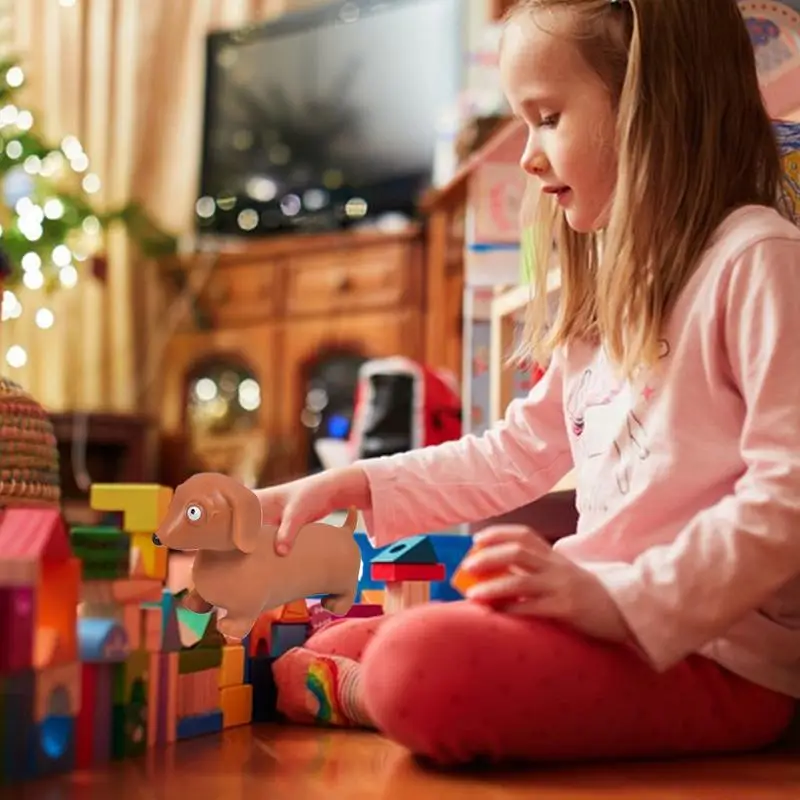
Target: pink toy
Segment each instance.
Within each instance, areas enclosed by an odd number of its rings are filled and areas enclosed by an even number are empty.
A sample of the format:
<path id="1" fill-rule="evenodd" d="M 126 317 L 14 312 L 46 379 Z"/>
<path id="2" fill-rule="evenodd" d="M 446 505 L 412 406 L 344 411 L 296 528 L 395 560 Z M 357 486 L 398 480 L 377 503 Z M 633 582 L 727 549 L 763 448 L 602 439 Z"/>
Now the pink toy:
<path id="1" fill-rule="evenodd" d="M 241 639 L 247 635 L 262 612 L 296 600 L 319 594 L 329 595 L 322 602 L 325 608 L 338 615 L 346 615 L 353 605 L 361 567 L 361 551 L 353 536 L 357 520 L 357 510 L 350 509 L 343 527 L 336 527 L 323 523 L 313 523 L 302 527 L 289 555 L 277 556 L 274 547 L 277 525 L 262 525 L 260 502 L 253 492 L 231 477 L 214 473 L 200 473 L 188 479 L 176 489 L 165 519 L 154 536 L 154 542 L 175 550 L 197 550 L 192 570 L 193 587 L 183 602 L 194 611 L 207 612 L 216 607 L 227 612 L 218 620 L 218 630 L 229 639 Z"/>

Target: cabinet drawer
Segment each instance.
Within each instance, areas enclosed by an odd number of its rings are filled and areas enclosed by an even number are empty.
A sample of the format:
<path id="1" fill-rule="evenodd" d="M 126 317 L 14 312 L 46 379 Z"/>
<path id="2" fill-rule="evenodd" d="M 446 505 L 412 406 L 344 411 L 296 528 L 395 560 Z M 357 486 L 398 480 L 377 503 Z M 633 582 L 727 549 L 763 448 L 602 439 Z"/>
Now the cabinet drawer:
<path id="1" fill-rule="evenodd" d="M 409 279 L 409 251 L 406 246 L 398 245 L 302 256 L 293 260 L 288 267 L 287 311 L 291 314 L 333 314 L 364 308 L 400 305 L 407 294 Z"/>
<path id="2" fill-rule="evenodd" d="M 270 317 L 275 310 L 278 287 L 278 265 L 270 262 L 223 265 L 217 267 L 202 292 L 200 301 L 203 308 L 217 326 L 249 324 Z"/>

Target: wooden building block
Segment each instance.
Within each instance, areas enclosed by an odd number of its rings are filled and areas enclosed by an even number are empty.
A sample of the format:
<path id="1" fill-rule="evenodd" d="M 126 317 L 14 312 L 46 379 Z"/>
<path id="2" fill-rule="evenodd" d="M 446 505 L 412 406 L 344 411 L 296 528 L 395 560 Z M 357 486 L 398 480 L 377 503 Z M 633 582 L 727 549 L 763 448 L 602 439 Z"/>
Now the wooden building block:
<path id="1" fill-rule="evenodd" d="M 213 711 L 219 709 L 219 669 L 215 668 L 207 670 L 179 675 L 177 705 L 177 715 L 179 719 Z"/>
<path id="2" fill-rule="evenodd" d="M 130 644 L 124 626 L 118 621 L 112 618 L 101 618 L 83 617 L 78 619 L 79 659 L 80 663 L 117 663 L 125 661 L 129 656 L 131 651 Z"/>
<path id="3" fill-rule="evenodd" d="M 220 691 L 220 706 L 223 716 L 223 728 L 227 728 L 249 724 L 252 718 L 253 698 L 253 686 L 248 684 L 223 687 Z"/>
<path id="4" fill-rule="evenodd" d="M 140 649 L 144 649 L 142 641 L 142 617 L 140 607 L 136 604 L 127 604 L 123 607 L 122 616 L 122 623 L 125 630 L 131 651 L 135 651 Z"/>
<path id="5" fill-rule="evenodd" d="M 177 737 L 177 726 L 178 716 L 177 711 L 179 672 L 179 654 L 175 652 L 159 654 L 159 682 L 160 688 L 157 739 L 157 744 L 161 745 L 175 742 Z"/>
<path id="6" fill-rule="evenodd" d="M 179 670 L 181 674 L 203 671 L 221 666 L 223 649 L 222 647 L 207 647 L 197 646 L 190 649 L 182 650 L 179 654 Z"/>
<path id="7" fill-rule="evenodd" d="M 154 544 L 152 538 L 152 532 L 136 533 L 131 533 L 130 570 L 130 575 L 153 578 L 163 582 L 167 579 L 168 560 L 168 550 L 163 547 L 159 547 Z"/>
<path id="8" fill-rule="evenodd" d="M 372 560 L 372 564 L 378 563 L 416 565 L 434 565 L 438 563 L 438 558 L 430 538 L 425 535 L 419 535 L 406 538 L 383 548 Z"/>
<path id="9" fill-rule="evenodd" d="M 112 665 L 108 663 L 83 663 L 81 669 L 82 674 L 81 689 L 81 706 L 76 725 L 76 769 L 85 769 L 100 766 L 110 761 L 111 756 L 112 706 Z"/>
<path id="10" fill-rule="evenodd" d="M 97 511 L 118 512 L 123 513 L 123 527 L 126 532 L 131 533 L 156 530 L 166 515 L 173 492 L 171 488 L 153 484 L 92 484 L 90 491 L 90 502 L 92 509 Z"/>
<path id="11" fill-rule="evenodd" d="M 393 613 L 430 602 L 430 583 L 422 581 L 409 581 L 409 582 L 387 583 L 384 608 L 385 613 L 389 614 Z"/>
<path id="12" fill-rule="evenodd" d="M 34 722 L 39 723 L 49 717 L 73 718 L 78 716 L 81 706 L 81 685 L 82 681 L 81 666 L 77 661 L 70 664 L 60 664 L 39 670 L 36 674 L 34 714 Z"/>
<path id="13" fill-rule="evenodd" d="M 421 582 L 434 582 L 446 580 L 446 568 L 444 564 L 425 564 L 383 563 L 373 561 L 370 566 L 370 575 L 373 580 L 388 582 L 404 582 L 408 581 Z"/>
<path id="14" fill-rule="evenodd" d="M 162 692 L 161 681 L 160 654 L 152 651 L 149 655 L 148 677 L 147 726 L 147 747 L 153 747 L 157 744 L 161 694 Z"/>
<path id="15" fill-rule="evenodd" d="M 30 762 L 33 775 L 37 778 L 41 778 L 70 773 L 75 767 L 77 744 L 76 721 L 75 717 L 53 715 L 37 723 L 33 731 L 33 735 L 29 741 L 27 757 Z"/>
<path id="16" fill-rule="evenodd" d="M 77 609 L 79 600 L 82 564 L 76 557 L 59 561 L 43 562 L 40 566 L 40 579 L 37 587 L 36 608 L 36 637 L 43 639 L 34 643 L 34 667 L 39 668 L 47 667 L 56 663 L 73 664 L 78 660 L 77 626 Z"/>
<path id="17" fill-rule="evenodd" d="M 225 645 L 222 649 L 222 657 L 221 666 L 219 672 L 219 688 L 221 689 L 226 687 L 239 685 L 244 682 L 245 654 L 245 649 L 243 645 Z"/>
<path id="18" fill-rule="evenodd" d="M 146 651 L 132 651 L 124 663 L 119 664 L 119 669 L 114 672 L 113 701 L 115 706 L 127 706 L 132 700 L 134 686 L 138 684 L 146 685 L 150 666 L 149 655 Z"/>
<path id="19" fill-rule="evenodd" d="M 111 582 L 113 600 L 120 604 L 158 602 L 162 599 L 163 586 L 161 581 L 153 578 L 138 578 L 130 577 Z"/>
<path id="20" fill-rule="evenodd" d="M 305 623 L 274 623 L 271 627 L 270 650 L 271 657 L 278 657 L 294 647 L 301 647 L 308 638 L 310 629 L 309 625 Z"/>
<path id="21" fill-rule="evenodd" d="M 220 710 L 214 711 L 180 719 L 177 726 L 177 736 L 178 740 L 192 738 L 213 733 L 220 732 L 223 728 L 223 716 Z"/>
<path id="22" fill-rule="evenodd" d="M 308 622 L 310 618 L 307 605 L 305 599 L 299 599 L 282 605 L 277 616 L 277 621 L 285 623 L 297 623 Z"/>
<path id="23" fill-rule="evenodd" d="M 114 526 L 76 526 L 70 529 L 70 540 L 74 555 L 81 560 L 83 567 L 83 580 L 104 580 L 125 577 L 128 573 L 130 540 L 126 533 Z"/>
<path id="24" fill-rule="evenodd" d="M 0 646 L 0 674 L 10 673 L 31 668 L 33 660 L 35 624 L 35 592 L 33 586 L 0 586 L 0 638 L 3 642 Z"/>
<path id="25" fill-rule="evenodd" d="M 372 605 L 378 605 L 383 606 L 385 599 L 385 593 L 383 589 L 365 589 L 361 591 L 361 603 Z"/>
<path id="26" fill-rule="evenodd" d="M 34 735 L 35 727 L 34 713 L 35 705 L 36 677 L 32 669 L 18 672 L 0 677 L 0 766 L 0 783 L 9 783 L 21 781 L 34 777 L 31 760 L 28 756 L 29 744 Z"/>

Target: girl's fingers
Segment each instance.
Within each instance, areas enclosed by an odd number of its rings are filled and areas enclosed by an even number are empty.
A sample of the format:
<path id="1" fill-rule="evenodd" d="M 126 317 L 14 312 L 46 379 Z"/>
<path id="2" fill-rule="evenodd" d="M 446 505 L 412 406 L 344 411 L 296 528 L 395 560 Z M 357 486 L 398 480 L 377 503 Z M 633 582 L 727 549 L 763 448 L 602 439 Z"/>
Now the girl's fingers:
<path id="1" fill-rule="evenodd" d="M 544 593 L 537 597 L 517 601 L 502 607 L 502 611 L 509 614 L 521 616 L 532 616 L 549 619 L 564 620 L 568 615 L 568 610 L 564 602 L 564 598 L 556 593 Z"/>
<path id="2" fill-rule="evenodd" d="M 465 558 L 462 564 L 463 569 L 473 575 L 480 575 L 502 571 L 514 567 L 527 571 L 534 572 L 540 570 L 549 558 L 549 551 L 543 554 L 536 549 L 530 549 L 526 543 L 513 541 L 489 546 L 483 547 Z"/>
<path id="3" fill-rule="evenodd" d="M 523 526 L 510 526 L 494 526 L 481 531 L 474 536 L 474 543 L 475 549 L 482 549 L 497 544 L 514 542 L 524 544 L 530 548 L 543 552 L 552 550 L 550 544 L 530 528 Z"/>
<path id="4" fill-rule="evenodd" d="M 480 602 L 519 601 L 521 597 L 527 599 L 537 597 L 544 593 L 547 589 L 546 581 L 540 576 L 527 573 L 510 573 L 479 583 L 467 590 L 466 598 Z"/>

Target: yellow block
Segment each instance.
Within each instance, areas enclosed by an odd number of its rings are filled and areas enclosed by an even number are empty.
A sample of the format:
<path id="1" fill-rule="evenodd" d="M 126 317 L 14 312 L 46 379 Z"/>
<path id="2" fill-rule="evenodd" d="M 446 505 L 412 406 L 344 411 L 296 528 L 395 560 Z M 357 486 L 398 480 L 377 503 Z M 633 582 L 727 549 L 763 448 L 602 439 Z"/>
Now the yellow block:
<path id="1" fill-rule="evenodd" d="M 220 705 L 223 715 L 223 728 L 227 728 L 249 724 L 252 718 L 252 695 L 253 687 L 249 684 L 243 684 L 236 686 L 228 686 L 220 690 Z"/>
<path id="2" fill-rule="evenodd" d="M 360 602 L 365 604 L 382 605 L 385 601 L 385 591 L 381 589 L 372 589 L 368 590 L 364 589 L 361 593 L 361 598 Z"/>
<path id="3" fill-rule="evenodd" d="M 224 645 L 223 648 L 221 665 L 219 673 L 219 688 L 222 689 L 228 687 L 241 685 L 244 679 L 245 657 L 245 649 L 243 645 Z"/>
<path id="4" fill-rule="evenodd" d="M 168 552 L 166 548 L 156 546 L 152 540 L 152 533 L 131 533 L 131 565 L 130 574 L 139 577 L 145 577 L 166 580 L 168 568 Z"/>
<path id="5" fill-rule="evenodd" d="M 156 530 L 166 515 L 173 493 L 171 488 L 155 484 L 92 484 L 90 491 L 90 505 L 94 511 L 123 512 L 123 527 L 125 531 L 131 533 Z"/>

